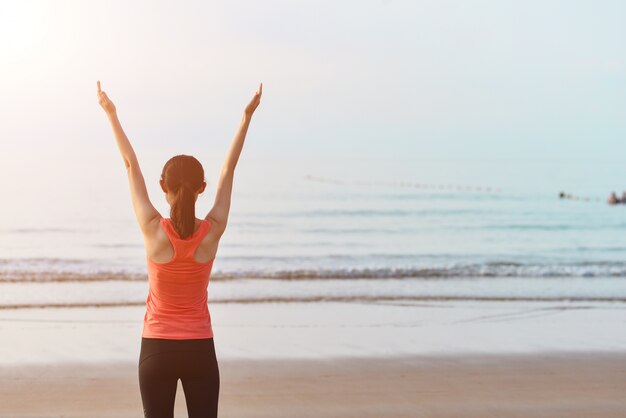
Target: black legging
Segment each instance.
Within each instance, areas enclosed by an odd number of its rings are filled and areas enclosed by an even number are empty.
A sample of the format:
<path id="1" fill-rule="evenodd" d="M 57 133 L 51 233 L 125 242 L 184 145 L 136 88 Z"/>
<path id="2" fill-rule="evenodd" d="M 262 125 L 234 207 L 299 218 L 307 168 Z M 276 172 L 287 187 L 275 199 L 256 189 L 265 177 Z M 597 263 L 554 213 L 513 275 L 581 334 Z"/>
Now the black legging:
<path id="1" fill-rule="evenodd" d="M 139 362 L 139 383 L 145 418 L 173 418 L 174 404 L 178 379 L 182 381 L 189 418 L 200 418 L 217 417 L 220 380 L 218 367 L 213 339 L 175 340 L 148 338 L 142 338 Z"/>

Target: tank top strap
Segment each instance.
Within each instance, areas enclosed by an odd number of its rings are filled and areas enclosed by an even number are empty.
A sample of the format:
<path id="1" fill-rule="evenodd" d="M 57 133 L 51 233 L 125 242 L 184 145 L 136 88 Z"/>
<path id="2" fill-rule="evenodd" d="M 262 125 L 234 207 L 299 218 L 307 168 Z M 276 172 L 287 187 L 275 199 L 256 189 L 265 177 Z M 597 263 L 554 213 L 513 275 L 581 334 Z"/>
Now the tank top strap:
<path id="1" fill-rule="evenodd" d="M 192 236 L 185 239 L 181 239 L 173 225 L 170 218 L 161 218 L 161 226 L 168 237 L 173 247 L 174 253 L 174 259 L 186 259 L 190 258 L 192 259 L 198 247 L 209 231 L 212 223 L 207 219 L 202 220 L 200 225 L 196 231 L 192 235 Z"/>

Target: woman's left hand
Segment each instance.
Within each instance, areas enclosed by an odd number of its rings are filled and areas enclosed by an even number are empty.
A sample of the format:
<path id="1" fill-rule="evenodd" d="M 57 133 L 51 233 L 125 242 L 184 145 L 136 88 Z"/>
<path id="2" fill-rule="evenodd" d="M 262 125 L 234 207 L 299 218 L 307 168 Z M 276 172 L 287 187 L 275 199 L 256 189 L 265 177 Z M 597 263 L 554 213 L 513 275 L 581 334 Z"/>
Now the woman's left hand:
<path id="1" fill-rule="evenodd" d="M 245 113 L 248 117 L 252 116 L 252 115 L 258 106 L 259 105 L 262 93 L 262 84 L 261 82 L 259 88 L 245 109 Z"/>
<path id="2" fill-rule="evenodd" d="M 98 92 L 97 94 L 99 103 L 108 115 L 111 115 L 116 113 L 116 108 L 112 101 L 109 99 L 105 92 L 101 90 L 100 81 L 97 81 L 97 86 Z"/>

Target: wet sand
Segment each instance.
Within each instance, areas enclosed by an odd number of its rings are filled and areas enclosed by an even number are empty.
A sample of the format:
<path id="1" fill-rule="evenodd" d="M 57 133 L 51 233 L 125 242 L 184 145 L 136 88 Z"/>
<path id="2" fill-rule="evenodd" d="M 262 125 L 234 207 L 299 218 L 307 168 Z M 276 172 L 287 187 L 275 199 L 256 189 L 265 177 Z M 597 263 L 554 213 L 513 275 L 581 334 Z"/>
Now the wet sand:
<path id="1" fill-rule="evenodd" d="M 621 303 L 567 301 L 557 302 L 440 302 L 299 303 L 214 304 L 212 310 L 221 380 L 220 417 L 471 417 L 595 417 L 626 417 L 626 339 L 622 326 L 626 320 L 626 307 Z M 6 309 L 0 312 L 0 417 L 139 417 L 143 415 L 137 377 L 137 365 L 143 307 L 106 308 Z M 183 391 L 179 384 L 176 417 L 186 417 Z"/>
<path id="2" fill-rule="evenodd" d="M 546 353 L 529 355 L 414 356 L 410 357 L 290 360 L 220 360 L 221 385 L 219 410 L 221 417 L 475 417 L 626 417 L 626 355 L 613 353 Z M 3 366 L 0 370 L 0 417 L 140 417 L 142 413 L 135 363 L 115 363 L 111 364 L 69 364 L 50 366 Z M 176 417 L 185 417 L 184 396 L 179 383 Z"/>

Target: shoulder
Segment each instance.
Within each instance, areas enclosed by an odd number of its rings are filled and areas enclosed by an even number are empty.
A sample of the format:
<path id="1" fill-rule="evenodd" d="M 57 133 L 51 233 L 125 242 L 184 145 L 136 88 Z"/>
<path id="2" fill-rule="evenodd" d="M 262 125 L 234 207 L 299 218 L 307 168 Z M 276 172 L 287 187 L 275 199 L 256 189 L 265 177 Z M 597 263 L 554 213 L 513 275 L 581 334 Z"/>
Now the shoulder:
<path id="1" fill-rule="evenodd" d="M 146 221 L 146 222 L 141 225 L 141 229 L 143 234 L 145 238 L 152 238 L 158 235 L 163 232 L 163 228 L 161 224 L 167 224 L 167 219 L 159 215 Z"/>
<path id="2" fill-rule="evenodd" d="M 206 248 L 207 247 L 214 247 L 216 248 L 219 243 L 224 231 L 220 228 L 219 224 L 209 217 L 207 217 L 202 221 L 205 225 L 206 231 L 202 240 L 202 246 Z"/>
<path id="3" fill-rule="evenodd" d="M 224 222 L 220 222 L 209 214 L 204 220 L 209 224 L 209 234 L 216 235 L 219 237 L 224 233 L 226 225 Z"/>

